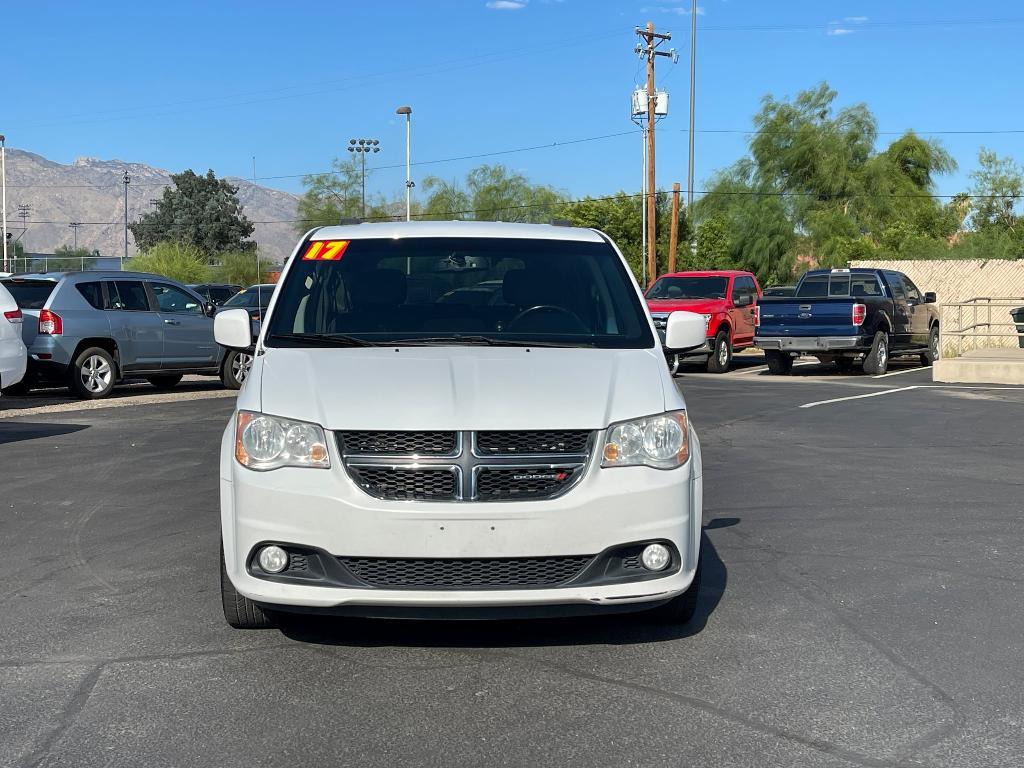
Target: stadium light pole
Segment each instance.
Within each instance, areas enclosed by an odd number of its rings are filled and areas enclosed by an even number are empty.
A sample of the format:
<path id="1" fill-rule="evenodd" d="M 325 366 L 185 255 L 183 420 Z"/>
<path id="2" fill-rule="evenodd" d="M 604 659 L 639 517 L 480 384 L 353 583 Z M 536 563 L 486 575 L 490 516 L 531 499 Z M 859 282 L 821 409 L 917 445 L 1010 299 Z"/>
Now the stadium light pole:
<path id="1" fill-rule="evenodd" d="M 362 218 L 366 220 L 366 203 L 365 190 L 366 168 L 366 154 L 371 152 L 376 153 L 380 151 L 379 143 L 379 139 L 371 139 L 362 138 L 358 139 L 349 139 L 348 151 L 359 154 L 361 158 L 361 188 L 362 210 Z"/>
<path id="2" fill-rule="evenodd" d="M 396 114 L 405 115 L 406 119 L 406 222 L 411 221 L 411 193 L 414 183 L 411 179 L 411 120 L 412 108 L 409 106 L 401 106 L 396 110 Z"/>

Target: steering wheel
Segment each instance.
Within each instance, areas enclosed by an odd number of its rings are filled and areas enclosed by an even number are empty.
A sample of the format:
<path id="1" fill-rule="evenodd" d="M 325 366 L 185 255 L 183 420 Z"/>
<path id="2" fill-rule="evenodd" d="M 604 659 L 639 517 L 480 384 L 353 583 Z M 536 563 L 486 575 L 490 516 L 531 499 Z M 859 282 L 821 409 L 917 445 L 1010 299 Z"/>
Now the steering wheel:
<path id="1" fill-rule="evenodd" d="M 542 313 L 554 314 L 559 315 L 568 320 L 575 328 L 571 331 L 585 334 L 588 332 L 586 327 L 580 318 L 574 313 L 566 308 L 553 305 L 535 305 L 519 312 L 508 324 L 507 330 L 516 330 L 516 326 L 525 321 L 532 316 L 536 316 Z"/>

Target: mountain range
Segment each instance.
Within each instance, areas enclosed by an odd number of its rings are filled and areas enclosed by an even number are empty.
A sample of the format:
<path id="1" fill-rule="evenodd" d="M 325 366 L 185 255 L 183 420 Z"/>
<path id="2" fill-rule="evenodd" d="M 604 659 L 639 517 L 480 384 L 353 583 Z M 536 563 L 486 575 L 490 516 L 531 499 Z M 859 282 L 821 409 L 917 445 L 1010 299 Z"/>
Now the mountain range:
<path id="1" fill-rule="evenodd" d="M 152 209 L 153 202 L 170 183 L 170 172 L 141 163 L 80 157 L 71 164 L 61 164 L 27 151 L 7 149 L 6 160 L 8 229 L 24 245 L 26 252 L 36 254 L 52 253 L 58 246 L 75 244 L 75 229 L 68 225 L 80 221 L 77 231 L 77 247 L 100 251 L 101 256 L 121 256 L 124 248 L 124 171 L 129 173 L 128 206 L 129 222 Z M 229 182 L 238 187 L 238 196 L 246 216 L 256 224 L 252 238 L 258 243 L 261 253 L 279 264 L 291 251 L 298 237 L 294 223 L 298 199 L 296 195 L 262 186 L 243 179 L 228 177 Z M 132 235 L 128 232 L 129 256 L 136 252 Z M 26 217 L 18 216 L 24 205 L 29 206 Z M 195 168 L 196 173 L 205 173 L 205 169 Z"/>

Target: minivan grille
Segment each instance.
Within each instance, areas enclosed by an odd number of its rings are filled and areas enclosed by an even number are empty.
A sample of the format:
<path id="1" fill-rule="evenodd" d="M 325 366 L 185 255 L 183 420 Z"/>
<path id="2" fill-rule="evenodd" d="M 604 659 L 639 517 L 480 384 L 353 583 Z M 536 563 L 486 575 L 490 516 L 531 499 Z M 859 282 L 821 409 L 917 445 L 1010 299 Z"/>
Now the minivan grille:
<path id="1" fill-rule="evenodd" d="M 537 467 L 505 469 L 487 467 L 479 471 L 476 487 L 477 497 L 482 501 L 509 499 L 525 499 L 548 498 L 555 495 L 572 482 L 574 469 L 558 468 L 550 469 Z"/>
<path id="2" fill-rule="evenodd" d="M 590 434 L 587 430 L 547 430 L 543 431 L 481 431 L 477 433 L 476 449 L 478 453 L 486 455 L 555 454 L 574 453 L 582 453 L 586 452 Z"/>
<path id="3" fill-rule="evenodd" d="M 566 583 L 579 574 L 592 560 L 594 556 L 557 556 L 553 557 L 469 559 L 423 559 L 340 557 L 338 561 L 360 580 L 374 587 L 394 589 L 503 589 L 551 587 Z"/>
<path id="4" fill-rule="evenodd" d="M 384 500 L 471 501 L 528 501 L 552 498 L 566 492 L 579 481 L 589 460 L 594 433 L 588 430 L 535 430 L 505 431 L 490 430 L 481 432 L 413 431 L 340 431 L 335 433 L 346 470 L 357 486 L 367 494 Z"/>
<path id="5" fill-rule="evenodd" d="M 363 454 L 378 455 L 382 454 L 447 455 L 454 453 L 456 445 L 456 433 L 445 431 L 342 431 L 337 433 L 344 454 Z"/>
<path id="6" fill-rule="evenodd" d="M 455 472 L 451 469 L 442 467 L 428 469 L 361 466 L 357 468 L 350 468 L 353 478 L 364 491 L 377 498 L 400 500 L 433 500 L 450 501 L 456 498 L 457 488 Z"/>

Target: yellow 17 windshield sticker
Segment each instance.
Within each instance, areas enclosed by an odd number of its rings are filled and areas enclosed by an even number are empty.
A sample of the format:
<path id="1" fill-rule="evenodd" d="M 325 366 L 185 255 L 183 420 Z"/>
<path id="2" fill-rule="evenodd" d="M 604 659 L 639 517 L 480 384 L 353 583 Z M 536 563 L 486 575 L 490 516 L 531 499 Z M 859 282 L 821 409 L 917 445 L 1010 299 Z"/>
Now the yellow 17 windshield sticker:
<path id="1" fill-rule="evenodd" d="M 310 243 L 302 257 L 303 261 L 304 260 L 340 261 L 350 242 L 351 241 L 336 240 L 334 241 L 315 241 Z"/>

